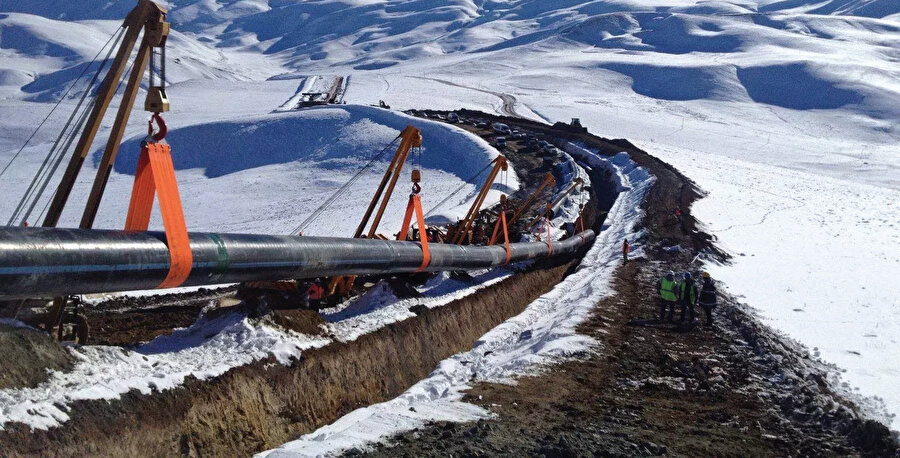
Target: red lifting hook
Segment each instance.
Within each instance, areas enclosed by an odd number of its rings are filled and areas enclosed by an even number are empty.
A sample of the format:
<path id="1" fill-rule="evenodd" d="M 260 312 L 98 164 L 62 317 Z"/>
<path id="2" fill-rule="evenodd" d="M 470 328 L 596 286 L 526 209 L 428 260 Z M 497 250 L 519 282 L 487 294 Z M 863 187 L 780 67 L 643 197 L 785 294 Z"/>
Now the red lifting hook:
<path id="1" fill-rule="evenodd" d="M 161 115 L 160 112 L 155 112 L 151 117 L 148 123 L 148 136 L 151 136 L 154 142 L 158 142 L 165 138 L 167 132 L 167 128 L 166 124 Z M 155 120 L 159 128 L 159 129 L 155 134 L 153 126 L 154 120 Z"/>

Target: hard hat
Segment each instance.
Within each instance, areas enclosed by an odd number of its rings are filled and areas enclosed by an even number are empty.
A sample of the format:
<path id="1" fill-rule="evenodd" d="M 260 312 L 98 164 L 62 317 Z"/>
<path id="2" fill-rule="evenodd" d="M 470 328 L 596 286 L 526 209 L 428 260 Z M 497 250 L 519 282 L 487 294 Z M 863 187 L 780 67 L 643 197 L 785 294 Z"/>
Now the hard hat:
<path id="1" fill-rule="evenodd" d="M 684 272 L 683 276 L 685 280 L 686 279 L 691 279 L 692 277 L 691 273 L 689 272 Z"/>
<path id="2" fill-rule="evenodd" d="M 670 271 L 666 274 L 666 278 L 670 280 L 674 279 L 675 275 L 674 271 Z"/>
<path id="3" fill-rule="evenodd" d="M 710 276 L 709 272 L 705 271 L 704 271 L 702 275 L 704 279 L 705 278 L 710 278 Z"/>

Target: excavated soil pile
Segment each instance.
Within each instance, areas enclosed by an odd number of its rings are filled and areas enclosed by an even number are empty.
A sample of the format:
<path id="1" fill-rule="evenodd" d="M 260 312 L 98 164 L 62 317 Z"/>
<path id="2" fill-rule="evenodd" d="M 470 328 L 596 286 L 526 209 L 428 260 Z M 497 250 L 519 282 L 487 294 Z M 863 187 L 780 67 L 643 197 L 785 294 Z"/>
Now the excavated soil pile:
<path id="1" fill-rule="evenodd" d="M 173 329 L 186 327 L 194 323 L 204 308 L 213 304 L 219 299 L 233 293 L 234 287 L 211 290 L 203 289 L 188 293 L 167 294 L 156 296 L 124 296 L 108 300 L 96 305 L 82 309 L 90 324 L 90 332 L 89 343 L 99 345 L 131 346 L 152 340 L 158 336 L 170 334 Z"/>
<path id="2" fill-rule="evenodd" d="M 46 380 L 48 375 L 47 370 L 69 370 L 73 362 L 71 357 L 57 341 L 43 332 L 0 324 L 0 349 L 3 349 L 1 357 L 3 361 L 0 371 L 0 389 L 16 387 L 33 387 Z M 2 447 L 0 447 L 0 455 L 2 455 Z"/>

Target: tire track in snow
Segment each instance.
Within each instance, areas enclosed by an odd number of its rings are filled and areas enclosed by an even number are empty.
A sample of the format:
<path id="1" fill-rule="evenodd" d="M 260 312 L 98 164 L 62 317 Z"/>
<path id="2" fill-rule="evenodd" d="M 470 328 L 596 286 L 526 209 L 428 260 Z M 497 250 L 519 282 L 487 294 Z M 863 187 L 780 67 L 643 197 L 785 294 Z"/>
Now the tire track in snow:
<path id="1" fill-rule="evenodd" d="M 435 78 L 420 76 L 413 76 L 416 78 L 433 81 L 452 86 L 476 91 L 493 95 L 501 99 L 502 104 L 498 112 L 501 114 L 513 117 L 525 119 L 526 118 L 516 113 L 515 107 L 517 104 L 517 100 L 513 95 L 467 86 L 449 81 Z"/>

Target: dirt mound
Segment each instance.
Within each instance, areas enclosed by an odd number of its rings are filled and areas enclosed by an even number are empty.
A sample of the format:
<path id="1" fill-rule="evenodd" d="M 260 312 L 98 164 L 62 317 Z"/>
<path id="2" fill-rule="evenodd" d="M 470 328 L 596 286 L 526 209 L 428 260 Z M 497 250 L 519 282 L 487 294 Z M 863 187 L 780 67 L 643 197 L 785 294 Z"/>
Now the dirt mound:
<path id="1" fill-rule="evenodd" d="M 3 360 L 9 362 L 15 362 L 15 364 L 3 364 L 0 373 L 0 389 L 19 387 L 32 387 L 46 380 L 48 375 L 47 370 L 56 370 L 65 371 L 70 369 L 73 362 L 69 353 L 54 339 L 45 333 L 28 328 L 11 326 L 0 324 L 0 354 Z"/>
<path id="2" fill-rule="evenodd" d="M 170 334 L 174 329 L 187 327 L 194 323 L 203 310 L 222 298 L 233 295 L 234 287 L 209 290 L 202 288 L 195 292 L 168 294 L 152 296 L 121 296 L 82 309 L 91 327 L 89 344 L 125 346 L 132 346 L 152 340 L 158 336 Z"/>
<path id="3" fill-rule="evenodd" d="M 272 313 L 272 320 L 278 325 L 286 329 L 292 330 L 300 333 L 312 335 L 320 335 L 325 332 L 324 327 L 327 323 L 316 311 L 301 309 L 292 309 L 288 310 L 274 310 Z"/>

